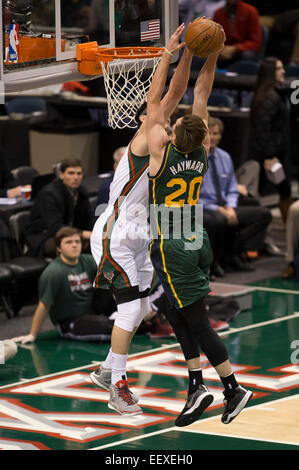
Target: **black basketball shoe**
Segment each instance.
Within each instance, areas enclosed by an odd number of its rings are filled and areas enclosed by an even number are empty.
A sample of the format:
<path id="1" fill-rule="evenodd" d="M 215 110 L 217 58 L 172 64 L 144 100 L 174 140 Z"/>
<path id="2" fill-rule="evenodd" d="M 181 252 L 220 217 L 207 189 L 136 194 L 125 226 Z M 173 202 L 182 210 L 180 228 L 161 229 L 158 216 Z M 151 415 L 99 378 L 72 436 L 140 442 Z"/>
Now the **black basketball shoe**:
<path id="1" fill-rule="evenodd" d="M 240 386 L 239 386 L 233 391 L 228 393 L 224 391 L 224 400 L 225 410 L 223 414 L 221 419 L 224 424 L 228 424 L 241 412 L 248 402 L 252 397 L 253 393 Z"/>
<path id="2" fill-rule="evenodd" d="M 181 413 L 177 418 L 174 424 L 179 427 L 187 426 L 198 420 L 205 409 L 212 403 L 214 398 L 205 385 L 199 385 L 197 389 L 194 393 L 188 395 L 187 402 Z"/>

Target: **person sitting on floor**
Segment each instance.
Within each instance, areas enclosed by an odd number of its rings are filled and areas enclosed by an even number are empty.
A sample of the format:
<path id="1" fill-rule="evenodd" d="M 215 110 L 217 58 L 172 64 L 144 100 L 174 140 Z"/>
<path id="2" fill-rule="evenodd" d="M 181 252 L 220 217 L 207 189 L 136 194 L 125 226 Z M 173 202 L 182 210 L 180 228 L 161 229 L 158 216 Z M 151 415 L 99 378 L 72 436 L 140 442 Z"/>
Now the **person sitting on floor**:
<path id="1" fill-rule="evenodd" d="M 110 340 L 113 322 L 96 309 L 93 287 L 93 281 L 98 270 L 91 254 L 82 254 L 82 235 L 79 229 L 71 227 L 63 227 L 55 234 L 55 243 L 58 255 L 44 270 L 39 279 L 39 301 L 33 317 L 30 333 L 24 336 L 13 338 L 15 342 L 27 343 L 34 342 L 48 315 L 62 337 L 71 339 L 88 341 L 93 340 L 101 341 Z"/>
<path id="2" fill-rule="evenodd" d="M 116 306 L 112 296 L 100 297 L 98 290 L 93 289 L 93 282 L 97 272 L 97 268 L 92 255 L 82 253 L 82 235 L 79 229 L 71 227 L 64 227 L 55 234 L 55 242 L 58 255 L 45 269 L 39 279 L 39 301 L 33 317 L 30 333 L 24 336 L 16 337 L 11 340 L 24 344 L 34 342 L 48 315 L 62 338 L 81 341 L 97 341 L 104 342 L 109 341 L 114 321 L 112 316 Z M 150 311 L 138 329 L 137 334 L 147 334 L 161 336 L 168 336 L 173 333 L 171 327 L 167 325 L 161 325 L 161 319 L 157 311 Z"/>

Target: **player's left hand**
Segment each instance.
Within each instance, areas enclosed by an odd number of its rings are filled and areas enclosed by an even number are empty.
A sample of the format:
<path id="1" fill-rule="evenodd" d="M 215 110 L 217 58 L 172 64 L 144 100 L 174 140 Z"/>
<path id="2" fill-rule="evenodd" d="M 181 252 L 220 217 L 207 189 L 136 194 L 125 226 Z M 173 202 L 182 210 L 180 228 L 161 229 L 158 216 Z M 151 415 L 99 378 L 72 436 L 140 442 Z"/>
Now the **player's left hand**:
<path id="1" fill-rule="evenodd" d="M 183 22 L 176 30 L 172 35 L 169 40 L 167 44 L 166 49 L 172 54 L 174 54 L 180 50 L 185 44 L 184 42 L 180 43 L 179 40 L 185 28 L 185 24 Z"/>

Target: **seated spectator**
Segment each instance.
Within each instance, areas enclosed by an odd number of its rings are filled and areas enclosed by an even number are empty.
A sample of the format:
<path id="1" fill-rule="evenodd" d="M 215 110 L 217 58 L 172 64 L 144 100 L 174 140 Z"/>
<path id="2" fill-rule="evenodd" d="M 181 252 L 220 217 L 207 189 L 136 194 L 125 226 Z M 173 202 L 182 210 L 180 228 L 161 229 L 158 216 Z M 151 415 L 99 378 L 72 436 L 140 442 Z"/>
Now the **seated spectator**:
<path id="1" fill-rule="evenodd" d="M 286 226 L 286 240 L 287 246 L 286 255 L 286 259 L 289 263 L 285 270 L 283 271 L 282 276 L 285 279 L 295 277 L 296 272 L 295 269 L 294 259 L 299 253 L 299 199 L 298 201 L 293 202 L 289 209 Z"/>
<path id="2" fill-rule="evenodd" d="M 11 172 L 9 165 L 8 158 L 4 152 L 0 147 L 0 198 L 13 198 L 20 197 L 22 188 L 31 188 L 31 185 L 21 186 L 16 184 L 16 182 Z M 6 221 L 3 217 L 0 217 L 0 262 L 5 262 L 12 258 L 15 254 L 15 250 L 13 244 L 13 242 L 9 228 Z"/>
<path id="3" fill-rule="evenodd" d="M 83 251 L 89 251 L 89 241 L 93 224 L 93 216 L 87 192 L 81 184 L 83 176 L 83 169 L 81 161 L 76 158 L 71 159 L 66 159 L 61 162 L 59 173 L 59 178 L 53 181 L 40 191 L 31 209 L 30 223 L 25 232 L 25 237 L 28 247 L 30 256 L 56 257 L 56 249 L 54 239 L 55 234 L 61 227 L 70 225 L 77 228 L 82 231 L 83 245 Z"/>
<path id="4" fill-rule="evenodd" d="M 267 54 L 276 56 L 283 60 L 288 62 L 292 65 L 299 65 L 299 7 L 298 0 L 288 0 L 284 2 L 269 0 L 245 0 L 250 4 L 257 8 L 260 18 L 260 23 L 268 31 L 267 50 Z M 282 51 L 281 46 L 282 41 L 286 42 L 290 45 Z"/>
<path id="5" fill-rule="evenodd" d="M 238 205 L 260 205 L 259 183 L 260 177 L 260 164 L 256 161 L 252 160 L 248 160 L 243 164 L 236 170 L 235 174 L 238 184 L 239 197 L 238 201 Z M 265 254 L 273 256 L 279 256 L 282 254 L 279 248 L 275 244 L 271 236 L 269 228 L 268 229 L 264 241 L 262 252 Z"/>
<path id="6" fill-rule="evenodd" d="M 48 315 L 62 338 L 81 341 L 96 341 L 105 342 L 110 340 L 113 323 L 113 312 L 116 308 L 116 304 L 109 295 L 99 299 L 97 290 L 93 289 L 93 282 L 97 272 L 97 267 L 91 254 L 82 254 L 82 233 L 78 229 L 71 227 L 62 227 L 55 236 L 55 243 L 58 255 L 45 269 L 39 279 L 39 301 L 33 317 L 30 333 L 24 336 L 16 337 L 12 340 L 23 344 L 35 341 L 40 330 Z M 142 334 L 146 333 L 159 336 L 168 336 L 174 333 L 169 325 L 161 324 L 161 315 L 154 311 L 150 311 L 138 329 L 137 334 Z"/>
<path id="7" fill-rule="evenodd" d="M 93 340 L 101 341 L 110 340 L 113 322 L 100 312 L 95 310 L 93 281 L 98 270 L 91 254 L 82 254 L 82 235 L 79 229 L 71 227 L 63 227 L 55 234 L 55 243 L 58 255 L 45 269 L 39 279 L 39 301 L 33 319 L 30 334 L 12 339 L 16 342 L 26 343 L 35 341 L 40 330 L 48 315 L 62 337 L 71 339 L 88 341 Z"/>
<path id="8" fill-rule="evenodd" d="M 10 169 L 8 159 L 3 150 L 0 147 L 0 198 L 13 198 L 21 196 L 21 191 L 24 187 L 16 184 L 16 183 Z M 31 188 L 31 185 L 26 185 L 25 187 Z"/>
<path id="9" fill-rule="evenodd" d="M 259 59 L 262 47 L 262 32 L 258 12 L 256 8 L 240 0 L 226 0 L 226 5 L 216 10 L 214 14 L 213 20 L 221 25 L 225 31 L 226 37 L 225 47 L 219 57 L 220 64 L 225 66 L 237 60 L 248 60 L 255 61 Z"/>
<path id="10" fill-rule="evenodd" d="M 109 198 L 110 186 L 112 182 L 114 175 L 114 173 L 126 149 L 126 147 L 119 147 L 114 151 L 113 156 L 113 172 L 101 185 L 98 192 L 97 203 L 97 205 L 104 204 L 108 204 Z"/>
<path id="11" fill-rule="evenodd" d="M 219 119 L 209 117 L 209 129 L 211 141 L 210 146 L 210 152 L 208 156 L 208 170 L 202 184 L 199 199 L 199 203 L 203 205 L 203 223 L 209 235 L 214 255 L 214 264 L 211 268 L 212 274 L 224 275 L 223 267 L 227 266 L 231 263 L 235 268 L 245 271 L 250 271 L 254 269 L 247 256 L 247 252 L 258 251 L 262 248 L 267 228 L 271 220 L 271 212 L 267 209 L 256 204 L 248 205 L 238 205 L 239 193 L 232 160 L 229 154 L 218 147 L 223 131 L 223 122 Z"/>
<path id="12" fill-rule="evenodd" d="M 239 197 L 238 204 L 245 204 L 252 201 L 254 203 L 258 204 L 260 197 L 258 190 L 259 190 L 259 181 L 260 167 L 259 163 L 253 160 L 249 160 L 243 164 L 236 170 L 235 174 L 238 184 Z"/>

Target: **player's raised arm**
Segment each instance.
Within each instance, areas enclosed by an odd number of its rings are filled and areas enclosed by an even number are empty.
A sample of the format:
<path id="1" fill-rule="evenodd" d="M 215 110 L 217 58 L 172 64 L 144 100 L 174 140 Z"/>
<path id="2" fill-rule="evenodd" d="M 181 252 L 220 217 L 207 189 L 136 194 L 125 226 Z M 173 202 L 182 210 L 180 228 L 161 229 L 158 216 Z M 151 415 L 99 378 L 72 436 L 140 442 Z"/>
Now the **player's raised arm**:
<path id="1" fill-rule="evenodd" d="M 184 43 L 179 44 L 179 39 L 184 29 L 184 24 L 182 24 L 177 29 L 168 42 L 152 80 L 147 99 L 147 108 L 146 131 L 150 153 L 152 158 L 161 158 L 162 150 L 168 139 L 165 129 L 165 124 L 168 117 L 165 113 L 161 100 L 165 85 L 169 66 L 171 60 L 171 56 L 181 49 L 184 45 Z"/>
<path id="2" fill-rule="evenodd" d="M 209 55 L 206 60 L 197 78 L 194 88 L 194 97 L 192 109 L 192 113 L 201 117 L 205 124 L 208 129 L 208 100 L 210 96 L 213 86 L 214 81 L 217 62 L 220 53 L 224 46 L 225 39 L 225 34 L 222 27 L 218 25 L 222 32 L 223 36 L 223 42 L 218 51 Z M 210 141 L 210 137 L 208 131 L 203 142 L 204 148 L 205 146 L 207 152 L 209 151 Z"/>
<path id="3" fill-rule="evenodd" d="M 192 109 L 192 114 L 195 114 L 199 116 L 204 120 L 207 126 L 208 114 L 207 105 L 213 86 L 217 62 L 220 53 L 224 46 L 225 39 L 225 34 L 222 27 L 218 25 L 223 35 L 223 42 L 218 51 L 213 53 L 208 56 L 197 78 L 194 88 L 194 99 Z"/>
<path id="4" fill-rule="evenodd" d="M 182 97 L 183 97 L 187 89 L 188 84 L 190 75 L 190 71 L 193 57 L 193 55 L 186 46 L 178 64 L 170 81 L 169 88 L 165 96 L 163 97 L 162 102 L 166 119 L 170 118 L 170 117 L 175 110 Z"/>

